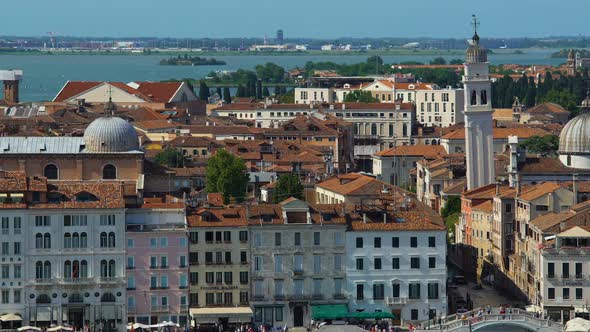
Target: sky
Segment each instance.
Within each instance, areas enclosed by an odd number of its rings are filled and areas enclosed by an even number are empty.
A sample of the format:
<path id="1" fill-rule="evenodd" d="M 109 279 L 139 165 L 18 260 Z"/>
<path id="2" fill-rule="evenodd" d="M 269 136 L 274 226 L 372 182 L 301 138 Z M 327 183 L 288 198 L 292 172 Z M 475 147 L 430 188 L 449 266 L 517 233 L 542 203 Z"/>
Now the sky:
<path id="1" fill-rule="evenodd" d="M 100 36 L 121 37 L 167 37 L 190 38 L 257 37 L 274 36 L 277 29 L 283 29 L 287 38 L 390 37 L 406 37 L 461 38 L 470 37 L 472 29 L 470 25 L 471 14 L 477 14 L 481 21 L 480 36 L 489 38 L 566 36 L 590 35 L 590 25 L 586 22 L 590 9 L 590 0 L 559 1 L 555 0 L 381 0 L 358 1 L 348 0 L 174 0 L 3 0 L 0 13 L 0 35 L 43 36 L 52 31 L 58 35 L 96 37 Z"/>

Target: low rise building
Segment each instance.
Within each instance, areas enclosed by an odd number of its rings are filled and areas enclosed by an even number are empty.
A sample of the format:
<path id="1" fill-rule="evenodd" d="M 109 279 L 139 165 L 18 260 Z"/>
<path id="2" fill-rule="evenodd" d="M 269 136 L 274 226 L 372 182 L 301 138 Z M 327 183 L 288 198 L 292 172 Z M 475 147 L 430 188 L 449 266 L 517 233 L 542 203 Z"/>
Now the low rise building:
<path id="1" fill-rule="evenodd" d="M 304 88 L 298 87 L 294 89 L 295 103 L 298 104 L 308 104 L 327 103 L 331 103 L 335 101 L 335 94 L 332 88 L 328 88 L 314 87 Z"/>
<path id="2" fill-rule="evenodd" d="M 318 205 L 308 204 L 300 200 L 290 198 L 276 205 L 262 205 L 249 207 L 248 216 L 250 233 L 253 240 L 251 248 L 252 295 L 250 304 L 254 311 L 254 325 L 266 324 L 273 326 L 301 327 L 309 325 L 312 319 L 311 312 L 314 305 L 331 304 L 343 304 L 347 302 L 345 283 L 346 272 L 344 264 L 346 219 L 342 212 L 343 207 L 339 205 Z"/>
<path id="3" fill-rule="evenodd" d="M 464 118 L 464 89 L 453 89 L 449 87 L 444 89 L 420 90 L 416 91 L 416 121 L 427 126 L 433 126 L 446 127 L 463 122 Z"/>
<path id="4" fill-rule="evenodd" d="M 177 201 L 169 201 L 159 198 L 145 198 L 140 208 L 128 209 L 126 217 L 126 263 L 127 305 L 128 321 L 149 325 L 169 321 L 175 322 L 182 326 L 188 326 L 188 286 L 189 282 L 188 257 L 188 241 L 184 209 L 185 203 Z"/>
<path id="5" fill-rule="evenodd" d="M 446 261 L 446 229 L 441 217 L 411 196 L 403 193 L 394 193 L 394 195 L 382 195 L 379 199 L 368 200 L 356 205 L 346 237 L 346 279 L 349 296 L 349 311 L 375 312 L 379 311 L 392 313 L 405 324 L 436 318 L 447 314 L 446 280 L 447 276 Z M 401 200 L 394 199 L 395 194 L 402 196 Z"/>
<path id="6" fill-rule="evenodd" d="M 252 313 L 249 305 L 250 295 L 250 235 L 247 226 L 247 210 L 240 208 L 223 206 L 221 195 L 217 194 L 209 194 L 207 205 L 191 211 L 188 216 L 190 247 L 189 257 L 190 271 L 190 312 L 194 325 L 209 326 L 215 324 L 221 324 L 225 329 L 238 323 L 247 323 L 251 321 Z"/>

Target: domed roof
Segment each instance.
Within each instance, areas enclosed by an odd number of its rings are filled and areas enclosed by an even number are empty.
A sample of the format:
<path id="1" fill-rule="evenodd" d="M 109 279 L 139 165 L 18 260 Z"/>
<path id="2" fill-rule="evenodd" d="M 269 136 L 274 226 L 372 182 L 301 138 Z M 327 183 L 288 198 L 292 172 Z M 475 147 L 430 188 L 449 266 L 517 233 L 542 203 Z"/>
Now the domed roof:
<path id="1" fill-rule="evenodd" d="M 479 45 L 479 37 L 477 33 L 475 33 L 469 46 L 466 52 L 466 63 L 482 63 L 487 62 L 487 50 L 483 47 Z"/>
<path id="2" fill-rule="evenodd" d="M 85 152 L 91 152 L 104 153 L 123 152 L 139 150 L 138 136 L 133 126 L 122 118 L 114 117 L 102 117 L 93 121 L 85 130 L 84 134 Z"/>
<path id="3" fill-rule="evenodd" d="M 568 122 L 564 127 L 560 133 L 559 154 L 564 155 L 573 155 L 586 154 L 590 155 L 590 113 L 584 112 Z"/>

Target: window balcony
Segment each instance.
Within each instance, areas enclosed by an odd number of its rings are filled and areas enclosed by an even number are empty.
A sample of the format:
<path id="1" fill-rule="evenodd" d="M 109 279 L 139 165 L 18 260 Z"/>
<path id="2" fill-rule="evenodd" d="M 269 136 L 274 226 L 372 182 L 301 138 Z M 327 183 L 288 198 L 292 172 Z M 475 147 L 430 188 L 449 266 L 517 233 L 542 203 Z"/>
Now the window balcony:
<path id="1" fill-rule="evenodd" d="M 387 297 L 387 304 L 391 306 L 394 305 L 403 305 L 407 303 L 408 302 L 408 298 L 406 297 Z"/>
<path id="2" fill-rule="evenodd" d="M 94 283 L 94 279 L 92 278 L 84 277 L 86 278 L 62 278 L 58 280 L 59 284 L 67 286 L 70 285 L 85 285 L 89 284 Z"/>
<path id="3" fill-rule="evenodd" d="M 150 311 L 153 313 L 160 312 L 169 312 L 169 305 L 153 305 L 150 307 Z"/>
<path id="4" fill-rule="evenodd" d="M 118 277 L 100 277 L 98 281 L 103 284 L 113 284 L 122 283 L 124 282 L 124 278 Z"/>

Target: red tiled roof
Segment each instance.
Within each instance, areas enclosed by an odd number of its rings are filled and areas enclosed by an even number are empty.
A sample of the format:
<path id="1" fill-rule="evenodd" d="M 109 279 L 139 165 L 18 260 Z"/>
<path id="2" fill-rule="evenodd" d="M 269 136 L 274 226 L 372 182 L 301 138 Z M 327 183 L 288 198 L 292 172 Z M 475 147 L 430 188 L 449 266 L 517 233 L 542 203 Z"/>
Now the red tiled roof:
<path id="1" fill-rule="evenodd" d="M 140 93 L 150 98 L 153 102 L 165 103 L 169 102 L 174 96 L 178 90 L 182 86 L 183 82 L 136 82 L 139 86 L 137 89 Z"/>
<path id="2" fill-rule="evenodd" d="M 432 159 L 438 156 L 445 155 L 447 154 L 445 149 L 440 145 L 401 145 L 401 146 L 390 148 L 379 152 L 374 155 L 379 156 L 391 157 L 398 156 L 422 156 L 429 159 Z"/>
<path id="3" fill-rule="evenodd" d="M 545 136 L 550 135 L 550 133 L 540 128 L 530 127 L 516 127 L 514 128 L 493 128 L 493 139 L 506 139 L 510 136 L 517 136 L 522 139 L 529 138 L 533 136 Z M 458 129 L 442 136 L 442 139 L 455 140 L 465 140 L 465 129 Z"/>
<path id="4" fill-rule="evenodd" d="M 93 88 L 103 83 L 104 82 L 96 82 L 74 81 L 68 81 L 61 90 L 58 94 L 53 100 L 55 102 L 62 102 L 73 97 Z"/>

